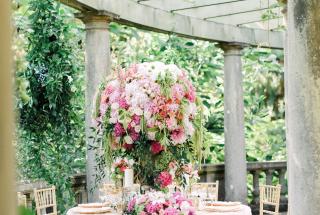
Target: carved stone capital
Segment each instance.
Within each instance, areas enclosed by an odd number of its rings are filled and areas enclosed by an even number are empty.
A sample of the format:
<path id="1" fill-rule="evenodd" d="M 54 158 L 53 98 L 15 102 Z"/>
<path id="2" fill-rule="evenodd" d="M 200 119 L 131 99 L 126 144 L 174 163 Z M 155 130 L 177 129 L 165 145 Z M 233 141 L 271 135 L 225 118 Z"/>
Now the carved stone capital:
<path id="1" fill-rule="evenodd" d="M 242 49 L 248 46 L 247 44 L 241 43 L 219 43 L 218 47 L 219 46 L 222 50 L 223 48 L 224 54 L 225 56 L 232 55 L 242 55 L 241 53 Z"/>
<path id="2" fill-rule="evenodd" d="M 118 19 L 118 15 L 104 11 L 85 11 L 87 12 L 83 12 L 75 14 L 75 17 L 80 19 L 81 20 L 82 20 L 86 27 L 86 30 L 93 29 L 107 29 L 110 22 L 115 19 Z"/>

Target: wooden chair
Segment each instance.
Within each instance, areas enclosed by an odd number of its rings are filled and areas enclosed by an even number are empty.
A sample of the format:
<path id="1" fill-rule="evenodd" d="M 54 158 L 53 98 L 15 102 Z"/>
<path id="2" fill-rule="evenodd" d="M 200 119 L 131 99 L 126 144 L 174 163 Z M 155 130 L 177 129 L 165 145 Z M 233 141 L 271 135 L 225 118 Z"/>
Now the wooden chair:
<path id="1" fill-rule="evenodd" d="M 22 206 L 27 207 L 27 199 L 26 195 L 23 194 L 19 192 L 17 194 L 17 200 L 18 206 Z"/>
<path id="2" fill-rule="evenodd" d="M 191 186 L 191 191 L 190 189 L 191 195 L 191 196 L 195 196 L 196 195 L 207 200 L 212 201 L 218 201 L 219 181 L 217 181 L 213 183 L 197 183 Z"/>
<path id="3" fill-rule="evenodd" d="M 34 190 L 34 194 L 36 206 L 37 215 L 57 215 L 57 208 L 56 199 L 55 186 L 52 186 L 54 187 L 44 189 Z"/>
<path id="4" fill-rule="evenodd" d="M 266 214 L 279 215 L 279 207 L 280 199 L 281 185 L 274 186 L 268 185 L 264 185 L 260 186 L 260 215 Z M 267 206 L 269 208 L 265 209 L 264 208 L 266 207 L 263 206 Z M 274 208 L 274 210 L 269 209 L 271 208 Z"/>

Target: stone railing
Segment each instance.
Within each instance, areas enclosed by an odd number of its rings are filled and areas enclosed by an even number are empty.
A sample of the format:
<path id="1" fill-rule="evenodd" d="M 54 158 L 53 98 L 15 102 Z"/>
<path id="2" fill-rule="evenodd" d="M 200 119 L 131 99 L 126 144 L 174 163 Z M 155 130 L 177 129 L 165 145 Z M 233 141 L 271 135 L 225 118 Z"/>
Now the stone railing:
<path id="1" fill-rule="evenodd" d="M 247 165 L 248 177 L 248 181 L 252 181 L 252 185 L 253 189 L 249 189 L 249 196 L 253 198 L 250 204 L 254 213 L 258 210 L 259 202 L 259 184 L 274 184 L 278 183 L 281 184 L 281 205 L 280 209 L 285 212 L 287 208 L 287 185 L 285 176 L 286 172 L 286 164 L 285 160 L 280 162 L 248 162 Z M 224 200 L 225 193 L 224 190 L 224 164 L 207 164 L 203 165 L 199 173 L 201 182 L 211 182 L 219 180 L 219 199 Z M 83 173 L 72 177 L 73 189 L 76 195 L 76 203 L 87 203 L 86 177 Z M 47 184 L 38 180 L 37 182 L 30 183 L 22 182 L 17 184 L 17 191 L 26 194 L 28 201 L 28 205 L 31 205 L 31 201 L 34 187 L 35 189 L 42 188 L 47 186 Z"/>
<path id="2" fill-rule="evenodd" d="M 287 168 L 285 161 L 281 161 L 277 162 L 272 161 L 270 162 L 247 162 L 248 181 L 252 181 L 252 185 L 253 189 L 248 189 L 249 191 L 248 196 L 252 196 L 252 201 L 249 203 L 255 215 L 258 210 L 259 206 L 259 184 L 265 184 L 270 185 L 281 184 L 281 190 L 280 211 L 286 211 L 288 202 L 287 197 L 287 182 L 285 177 Z M 200 181 L 205 182 L 211 182 L 219 180 L 219 199 L 224 200 L 225 193 L 224 188 L 224 164 L 208 164 L 203 166 L 200 172 Z"/>
<path id="3" fill-rule="evenodd" d="M 24 181 L 18 182 L 16 186 L 17 192 L 21 192 L 22 194 L 26 195 L 27 199 L 27 206 L 31 208 L 32 206 L 33 197 L 33 193 L 34 189 L 38 189 L 45 188 L 49 186 L 46 182 L 38 180 L 39 181 L 28 182 L 30 181 Z M 84 174 L 77 174 L 79 175 L 74 175 L 72 178 L 72 187 L 75 194 L 75 197 L 76 203 L 86 203 L 87 201 L 86 180 L 86 175 Z"/>

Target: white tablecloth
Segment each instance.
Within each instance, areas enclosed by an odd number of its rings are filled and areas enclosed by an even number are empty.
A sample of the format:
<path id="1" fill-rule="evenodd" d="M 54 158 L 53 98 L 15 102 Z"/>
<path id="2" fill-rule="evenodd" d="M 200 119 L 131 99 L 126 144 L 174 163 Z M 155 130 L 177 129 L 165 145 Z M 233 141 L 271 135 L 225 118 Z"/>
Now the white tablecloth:
<path id="1" fill-rule="evenodd" d="M 70 209 L 69 209 L 66 214 L 67 215 L 82 215 L 84 214 L 80 214 L 75 211 L 77 207 L 75 207 Z M 110 213 L 99 213 L 99 215 L 119 215 L 121 214 L 114 213 L 108 212 Z"/>
<path id="2" fill-rule="evenodd" d="M 245 205 L 241 205 L 241 210 L 236 212 L 215 212 L 201 211 L 197 211 L 196 214 L 199 215 L 252 215 L 250 207 L 249 207 Z"/>
<path id="3" fill-rule="evenodd" d="M 249 207 L 245 205 L 241 205 L 241 211 L 233 212 L 214 212 L 202 211 L 198 211 L 197 210 L 196 215 L 252 215 L 250 207 Z M 67 215 L 78 215 L 80 214 L 75 212 L 75 208 L 72 208 L 67 211 Z M 102 214 L 98 214 L 101 215 L 119 215 L 121 214 L 113 213 L 106 213 Z"/>

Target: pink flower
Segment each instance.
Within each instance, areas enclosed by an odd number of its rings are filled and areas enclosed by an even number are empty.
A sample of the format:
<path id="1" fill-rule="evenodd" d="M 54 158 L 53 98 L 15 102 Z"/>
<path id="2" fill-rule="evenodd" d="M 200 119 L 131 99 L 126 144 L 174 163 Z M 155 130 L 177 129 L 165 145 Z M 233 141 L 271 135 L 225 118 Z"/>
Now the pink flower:
<path id="1" fill-rule="evenodd" d="M 166 171 L 164 171 L 160 173 L 157 179 L 157 182 L 160 184 L 161 188 L 164 188 L 171 184 L 173 179 L 172 180 L 172 175 L 168 172 Z"/>
<path id="2" fill-rule="evenodd" d="M 135 206 L 136 202 L 136 198 L 134 198 L 130 200 L 127 206 L 127 210 L 128 212 L 132 212 Z"/>
<path id="3" fill-rule="evenodd" d="M 176 128 L 177 124 L 177 120 L 175 118 L 171 117 L 170 118 L 166 120 L 166 123 L 169 130 L 174 130 Z"/>
<path id="4" fill-rule="evenodd" d="M 174 161 L 171 161 L 168 166 L 169 166 L 169 169 L 176 169 L 177 165 L 178 164 Z"/>
<path id="5" fill-rule="evenodd" d="M 140 123 L 140 116 L 139 116 L 135 114 L 132 116 L 132 121 L 136 124 L 134 125 L 139 125 Z"/>
<path id="6" fill-rule="evenodd" d="M 183 127 L 179 127 L 179 128 L 174 130 L 174 131 L 171 132 L 171 140 L 174 141 L 175 144 L 181 144 L 185 142 L 187 138 L 187 137 L 184 131 Z"/>
<path id="7" fill-rule="evenodd" d="M 133 144 L 129 144 L 125 143 L 124 145 L 123 143 L 123 148 L 125 148 L 127 150 L 132 150 L 134 146 Z"/>
<path id="8" fill-rule="evenodd" d="M 127 109 L 129 106 L 126 101 L 125 98 L 120 98 L 119 103 L 120 108 Z"/>
<path id="9" fill-rule="evenodd" d="M 120 169 L 121 172 L 126 172 L 124 171 L 128 168 L 125 166 L 121 166 Z"/>
<path id="10" fill-rule="evenodd" d="M 170 207 L 169 207 L 165 209 L 164 214 L 167 215 L 178 215 L 179 213 L 177 209 Z"/>
<path id="11" fill-rule="evenodd" d="M 117 122 L 114 127 L 114 135 L 117 137 L 123 136 L 125 133 L 125 131 L 121 124 L 118 122 Z"/>
<path id="12" fill-rule="evenodd" d="M 133 141 L 137 141 L 138 140 L 140 136 L 139 133 L 132 131 L 134 132 L 130 132 L 130 137 L 131 137 Z"/>
<path id="13" fill-rule="evenodd" d="M 159 203 L 154 203 L 150 202 L 150 203 L 146 205 L 146 211 L 151 214 L 154 213 L 155 213 L 161 210 L 162 209 L 162 205 Z"/>
<path id="14" fill-rule="evenodd" d="M 172 98 L 179 101 L 183 98 L 185 94 L 184 89 L 184 87 L 180 84 L 174 84 L 171 88 L 172 94 Z"/>
<path id="15" fill-rule="evenodd" d="M 151 150 L 152 154 L 156 155 L 157 154 L 158 154 L 165 149 L 164 148 L 160 143 L 160 142 L 157 141 L 153 141 L 151 144 Z"/>
<path id="16" fill-rule="evenodd" d="M 101 103 L 100 106 L 100 112 L 101 116 L 104 116 L 108 107 L 107 104 L 103 103 Z"/>
<path id="17" fill-rule="evenodd" d="M 189 89 L 186 93 L 185 96 L 190 102 L 195 102 L 196 98 L 196 95 L 195 90 L 191 83 L 188 81 Z"/>

